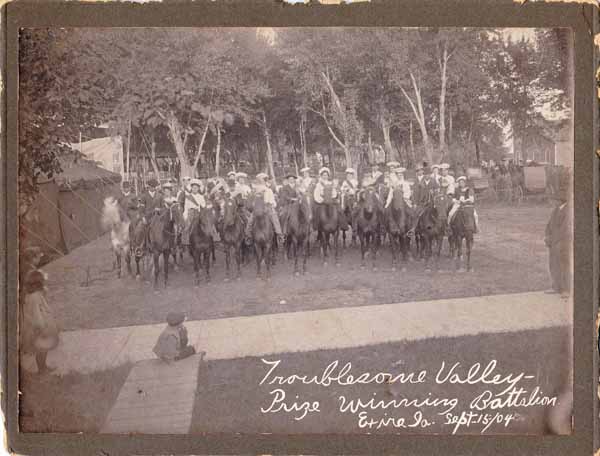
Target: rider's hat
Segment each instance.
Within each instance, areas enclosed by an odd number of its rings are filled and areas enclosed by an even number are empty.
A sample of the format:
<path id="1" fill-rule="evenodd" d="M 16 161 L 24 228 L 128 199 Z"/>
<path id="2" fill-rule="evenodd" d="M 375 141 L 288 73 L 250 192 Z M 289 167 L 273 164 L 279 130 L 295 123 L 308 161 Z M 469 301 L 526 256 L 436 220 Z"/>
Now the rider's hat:
<path id="1" fill-rule="evenodd" d="M 268 178 L 268 175 L 264 173 L 260 173 L 256 175 L 256 178 L 260 180 L 264 180 Z"/>
<path id="2" fill-rule="evenodd" d="M 230 171 L 227 175 L 227 177 L 234 177 L 235 179 L 236 175 L 236 172 L 234 171 Z"/>
<path id="3" fill-rule="evenodd" d="M 305 173 L 303 172 L 310 171 L 310 167 L 305 167 L 301 169 L 300 172 Z"/>
<path id="4" fill-rule="evenodd" d="M 461 176 L 457 178 L 456 181 L 457 182 L 461 181 L 462 180 L 467 181 L 467 178 L 465 176 Z"/>
<path id="5" fill-rule="evenodd" d="M 284 176 L 285 179 L 289 179 L 291 178 L 295 179 L 298 177 L 294 174 L 290 173 Z"/>
<path id="6" fill-rule="evenodd" d="M 327 167 L 322 167 L 319 171 L 319 176 L 320 176 L 325 172 L 327 172 L 329 176 L 330 175 L 331 175 L 330 169 Z"/>
<path id="7" fill-rule="evenodd" d="M 196 185 L 200 187 L 202 186 L 202 181 L 199 179 L 194 179 L 196 178 L 192 179 L 191 178 L 190 185 Z"/>
<path id="8" fill-rule="evenodd" d="M 158 181 L 154 178 L 152 178 L 147 181 L 147 185 L 154 188 L 159 186 L 159 185 Z"/>
<path id="9" fill-rule="evenodd" d="M 170 182 L 165 182 L 162 186 L 163 189 L 171 189 L 173 188 L 173 184 Z"/>
<path id="10" fill-rule="evenodd" d="M 236 178 L 246 178 L 248 177 L 246 173 L 242 172 L 238 172 L 236 175 Z"/>
<path id="11" fill-rule="evenodd" d="M 393 169 L 398 168 L 400 165 L 400 163 L 396 161 L 392 161 L 387 163 L 388 168 Z"/>
<path id="12" fill-rule="evenodd" d="M 450 167 L 451 166 L 447 163 L 442 163 L 440 166 L 441 169 L 449 169 Z"/>
<path id="13" fill-rule="evenodd" d="M 352 168 L 347 168 L 345 171 L 346 174 L 355 174 L 355 170 Z"/>
<path id="14" fill-rule="evenodd" d="M 438 168 L 436 169 L 440 169 L 440 165 L 436 164 L 433 164 L 431 167 L 432 170 Z"/>

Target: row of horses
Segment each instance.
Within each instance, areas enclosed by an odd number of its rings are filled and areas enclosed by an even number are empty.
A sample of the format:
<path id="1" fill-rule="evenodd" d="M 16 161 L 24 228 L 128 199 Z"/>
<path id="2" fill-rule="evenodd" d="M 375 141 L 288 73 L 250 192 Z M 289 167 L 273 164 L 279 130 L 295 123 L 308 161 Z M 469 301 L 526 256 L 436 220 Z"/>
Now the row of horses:
<path id="1" fill-rule="evenodd" d="M 390 189 L 393 193 L 390 207 L 384 208 L 382 196 L 374 189 L 362 189 L 355 197 L 346 195 L 342 202 L 332 196 L 332 188 L 325 188 L 323 203 L 317 204 L 302 193 L 285 208 L 284 239 L 283 249 L 287 258 L 294 261 L 294 274 L 306 273 L 307 260 L 311 253 L 311 240 L 314 232 L 325 265 L 332 254 L 339 266 L 340 236 L 342 245 L 346 247 L 347 233 L 352 226 L 352 241 L 360 243 L 361 267 L 365 267 L 369 256 L 373 269 L 377 269 L 377 253 L 387 237 L 391 248 L 393 271 L 402 261 L 402 269 L 406 271 L 406 262 L 412 257 L 423 258 L 427 272 L 431 270 L 431 261 L 437 269 L 444 238 L 448 238 L 451 256 L 455 259 L 457 270 L 463 271 L 462 245 L 465 239 L 465 255 L 466 271 L 471 269 L 470 260 L 474 228 L 473 207 L 459 208 L 448 229 L 448 216 L 451 200 L 445 195 L 431 195 L 419 212 L 416 230 L 411 231 L 418 212 L 406 204 L 401 189 Z M 188 251 L 193 260 L 196 286 L 200 283 L 203 270 L 206 281 L 210 281 L 210 268 L 215 259 L 215 244 L 212 234 L 217 227 L 225 258 L 227 280 L 232 278 L 232 264 L 235 259 L 235 278 L 240 278 L 242 266 L 254 251 L 257 275 L 269 278 L 279 250 L 278 241 L 263 197 L 252 196 L 244 201 L 226 196 L 219 205 L 194 211 L 190 230 Z M 116 256 L 117 275 L 121 276 L 123 257 L 131 274 L 131 258 L 136 262 L 136 276 L 140 277 L 140 261 L 145 257 L 153 258 L 154 286 L 158 287 L 161 255 L 163 267 L 164 286 L 168 286 L 169 262 L 172 256 L 176 268 L 186 249 L 182 244 L 183 217 L 177 204 L 157 210 L 150 220 L 128 216 L 113 199 L 107 199 L 103 213 L 103 225 L 111 231 L 111 243 Z M 252 212 L 253 220 L 250 245 L 245 238 L 246 214 Z"/>

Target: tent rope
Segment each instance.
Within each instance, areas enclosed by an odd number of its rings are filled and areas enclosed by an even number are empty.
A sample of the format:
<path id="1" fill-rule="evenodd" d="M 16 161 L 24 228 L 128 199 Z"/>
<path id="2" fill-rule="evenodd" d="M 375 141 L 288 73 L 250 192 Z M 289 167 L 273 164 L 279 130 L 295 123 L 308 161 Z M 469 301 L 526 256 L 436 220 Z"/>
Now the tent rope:
<path id="1" fill-rule="evenodd" d="M 51 245 L 50 245 L 48 241 L 44 239 L 39 235 L 24 226 L 21 227 L 28 233 L 33 236 L 44 244 L 56 253 L 60 255 L 61 257 L 66 255 L 65 253 L 60 251 Z"/>

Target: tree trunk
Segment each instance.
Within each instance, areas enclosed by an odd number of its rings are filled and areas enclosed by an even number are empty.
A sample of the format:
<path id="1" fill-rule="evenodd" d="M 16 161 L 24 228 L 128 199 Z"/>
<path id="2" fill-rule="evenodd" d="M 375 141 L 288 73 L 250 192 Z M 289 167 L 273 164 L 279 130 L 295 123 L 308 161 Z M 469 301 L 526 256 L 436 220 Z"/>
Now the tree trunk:
<path id="1" fill-rule="evenodd" d="M 445 100 L 446 96 L 447 74 L 448 53 L 446 41 L 444 43 L 444 47 L 440 62 L 441 76 L 441 88 L 439 102 L 439 151 L 440 155 L 444 154 L 446 149 L 445 136 Z"/>
<path id="2" fill-rule="evenodd" d="M 198 170 L 198 166 L 203 150 L 203 146 L 209 129 L 210 123 L 210 118 L 209 118 L 206 123 L 205 128 L 201 137 L 194 161 L 193 166 L 193 172 L 195 177 L 197 177 Z"/>
<path id="3" fill-rule="evenodd" d="M 396 160 L 400 157 L 397 157 L 392 144 L 390 134 L 391 127 L 389 123 L 383 118 L 381 118 L 381 125 L 384 141 L 384 145 L 386 153 L 390 160 Z"/>
<path id="4" fill-rule="evenodd" d="M 409 128 L 410 149 L 410 154 L 412 162 L 414 163 L 415 159 L 414 139 L 413 129 L 413 125 L 412 121 L 410 121 Z"/>
<path id="5" fill-rule="evenodd" d="M 415 97 L 415 101 L 413 101 L 406 91 L 401 86 L 401 90 L 409 103 L 414 114 L 422 134 L 422 140 L 425 152 L 426 159 L 428 163 L 432 163 L 433 151 L 432 146 L 429 139 L 421 94 L 421 92 L 416 80 L 412 72 L 409 72 Z"/>
<path id="6" fill-rule="evenodd" d="M 270 136 L 267 124 L 266 113 L 263 111 L 262 113 L 263 129 L 267 147 L 267 160 L 271 177 L 273 181 L 273 185 L 276 186 L 276 181 L 273 164 L 272 151 L 270 141 Z"/>
<path id="7" fill-rule="evenodd" d="M 220 169 L 220 160 L 221 138 L 221 130 L 219 125 L 217 125 L 217 142 L 215 156 L 215 173 L 217 177 L 219 177 Z"/>
<path id="8" fill-rule="evenodd" d="M 452 143 L 453 139 L 453 113 L 452 109 L 449 109 L 449 122 L 448 139 L 448 143 L 449 147 Z"/>
<path id="9" fill-rule="evenodd" d="M 300 134 L 301 149 L 302 153 L 303 167 L 307 167 L 307 147 L 306 143 L 305 120 L 301 117 L 299 130 Z"/>
<path id="10" fill-rule="evenodd" d="M 160 175 L 158 166 L 156 160 L 156 145 L 155 130 L 153 130 L 151 142 L 151 150 L 150 161 L 154 171 L 155 177 L 158 181 L 160 179 Z"/>
<path id="11" fill-rule="evenodd" d="M 166 119 L 170 137 L 181 166 L 181 175 L 192 175 L 192 173 L 185 152 L 184 128 L 174 114 L 170 113 Z"/>

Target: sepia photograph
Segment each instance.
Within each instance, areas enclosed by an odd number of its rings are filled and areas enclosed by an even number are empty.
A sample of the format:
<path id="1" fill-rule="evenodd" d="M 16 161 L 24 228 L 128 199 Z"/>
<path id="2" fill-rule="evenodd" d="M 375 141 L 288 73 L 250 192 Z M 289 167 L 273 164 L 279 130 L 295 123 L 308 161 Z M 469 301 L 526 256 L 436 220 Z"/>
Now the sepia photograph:
<path id="1" fill-rule="evenodd" d="M 571 435 L 573 392 L 574 44 L 570 28 L 465 28 L 387 27 L 57 28 L 20 28 L 18 81 L 19 351 L 19 430 L 29 433 L 156 434 L 291 434 Z"/>

